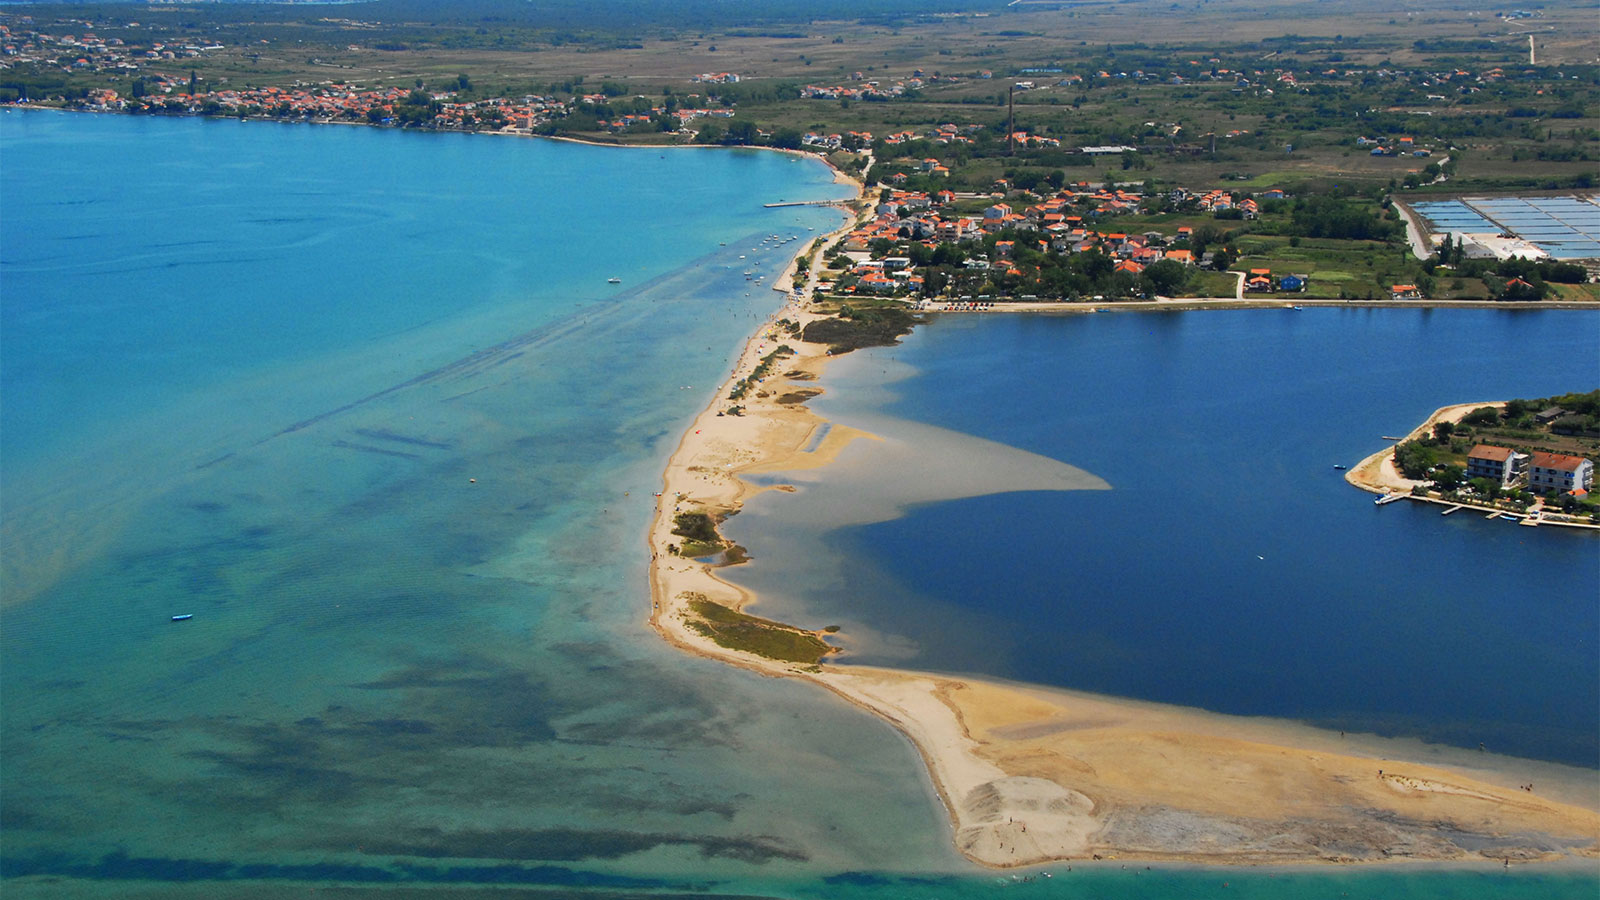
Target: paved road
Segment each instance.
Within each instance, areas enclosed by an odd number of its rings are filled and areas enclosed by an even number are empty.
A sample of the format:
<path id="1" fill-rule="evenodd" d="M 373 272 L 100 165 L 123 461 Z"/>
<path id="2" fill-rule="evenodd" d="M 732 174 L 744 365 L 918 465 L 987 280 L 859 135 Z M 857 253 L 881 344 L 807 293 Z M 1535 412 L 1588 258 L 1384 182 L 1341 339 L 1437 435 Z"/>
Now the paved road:
<path id="1" fill-rule="evenodd" d="M 1415 212 L 1400 203 L 1395 202 L 1396 208 L 1405 220 L 1407 227 L 1407 235 L 1412 251 L 1418 259 L 1425 259 L 1433 255 L 1433 248 L 1425 236 L 1425 230 Z"/>

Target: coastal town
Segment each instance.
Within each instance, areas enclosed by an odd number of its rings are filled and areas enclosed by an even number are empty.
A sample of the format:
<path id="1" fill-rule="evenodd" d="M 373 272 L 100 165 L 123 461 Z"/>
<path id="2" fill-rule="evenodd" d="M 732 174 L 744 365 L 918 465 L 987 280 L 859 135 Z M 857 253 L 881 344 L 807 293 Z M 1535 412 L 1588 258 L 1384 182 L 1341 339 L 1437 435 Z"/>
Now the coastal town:
<path id="1" fill-rule="evenodd" d="M 176 27 L 160 16 L 44 19 L 0 14 L 0 101 L 140 115 L 188 115 L 571 138 L 599 142 L 773 147 L 810 152 L 849 174 L 872 169 L 872 213 L 827 260 L 823 293 L 893 297 L 924 310 L 969 311 L 998 304 L 1149 302 L 1190 297 L 1283 302 L 1600 302 L 1600 211 L 1590 169 L 1597 139 L 1571 89 L 1543 67 L 1430 63 L 1423 47 L 1411 63 L 1353 64 L 1357 46 L 1293 55 L 1226 49 L 1159 59 L 1139 54 L 1011 67 L 856 66 L 835 80 L 802 79 L 743 69 L 681 69 L 649 78 L 571 77 L 508 87 L 508 78 L 470 71 L 398 77 L 372 67 L 386 26 L 368 20 L 318 19 L 320 33 L 349 40 L 319 49 L 318 64 L 293 79 L 256 79 L 243 72 L 282 51 L 283 32 L 261 25 L 248 41 L 237 27 Z M 1467 191 L 1495 186 L 1476 162 L 1488 146 L 1578 174 L 1509 195 L 1538 205 L 1540 219 L 1497 213 Z M 1363 96 L 1385 104 L 1301 135 L 1283 131 L 1287 118 L 1327 117 L 1332 97 Z M 1488 103 L 1511 104 L 1513 127 L 1487 122 L 1476 111 Z M 1336 184 L 1319 175 L 1331 166 L 1348 169 L 1350 180 Z M 338 77 L 306 77 L 333 66 Z M 1523 126 L 1543 121 L 1545 138 Z"/>

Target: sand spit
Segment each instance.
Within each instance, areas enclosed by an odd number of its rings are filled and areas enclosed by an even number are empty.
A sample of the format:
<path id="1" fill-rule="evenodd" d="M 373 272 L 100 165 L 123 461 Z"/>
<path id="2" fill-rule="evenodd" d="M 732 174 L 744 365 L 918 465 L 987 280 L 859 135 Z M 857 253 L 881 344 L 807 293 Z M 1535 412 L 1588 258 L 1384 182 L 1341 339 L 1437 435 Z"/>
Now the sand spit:
<path id="1" fill-rule="evenodd" d="M 1506 406 L 1505 402 L 1483 401 L 1484 402 L 1456 404 L 1440 408 L 1404 437 L 1381 450 L 1368 456 L 1346 473 L 1346 481 L 1360 489 L 1379 494 L 1398 492 L 1409 493 L 1413 488 L 1427 483 L 1408 479 L 1394 465 L 1394 449 L 1400 444 L 1417 439 L 1431 432 L 1435 424 L 1442 422 L 1458 423 L 1473 410 L 1486 407 L 1500 409 Z"/>
<path id="2" fill-rule="evenodd" d="M 741 611 L 756 602 L 750 592 L 718 577 L 716 563 L 684 558 L 670 551 L 685 539 L 673 534 L 677 512 L 704 511 L 717 518 L 737 511 L 756 492 L 799 490 L 817 468 L 838 463 L 841 477 L 860 459 L 894 460 L 906 470 L 882 495 L 863 499 L 859 516 L 893 517 L 908 503 L 1008 490 L 1105 489 L 1099 478 L 1058 462 L 994 444 L 985 452 L 1009 452 L 1007 465 L 980 476 L 950 468 L 961 440 L 907 423 L 875 422 L 871 431 L 828 423 L 807 408 L 828 357 L 827 348 L 798 340 L 795 329 L 820 316 L 805 304 L 815 280 L 808 280 L 745 346 L 727 383 L 688 429 L 669 461 L 650 530 L 652 625 L 666 640 L 686 650 L 771 676 L 807 679 L 896 725 L 916 746 L 949 813 L 957 847 L 977 863 L 999 868 L 1090 857 L 1236 864 L 1356 863 L 1392 860 L 1455 860 L 1497 864 L 1568 857 L 1600 859 L 1600 795 L 1592 772 L 1481 754 L 1467 764 L 1440 765 L 1419 745 L 1325 732 L 1284 722 L 1241 718 L 1057 690 L 906 671 L 784 662 L 720 646 L 697 630 L 691 600 L 702 598 Z M 737 402 L 728 393 L 765 360 L 770 373 Z M 808 630 L 824 623 L 791 623 Z M 793 355 L 772 357 L 784 345 Z"/>
<path id="3" fill-rule="evenodd" d="M 718 646 L 694 630 L 687 599 L 698 595 L 739 610 L 756 598 L 719 578 L 715 566 L 670 554 L 675 511 L 733 512 L 756 491 L 793 489 L 770 473 L 798 480 L 846 452 L 898 454 L 894 442 L 916 449 L 916 427 L 891 439 L 823 421 L 793 397 L 815 387 L 827 350 L 782 335 L 777 320 L 808 321 L 816 314 L 792 302 L 747 346 L 730 386 L 782 342 L 797 352 L 742 402 L 744 416 L 718 415 L 732 405 L 725 389 L 689 430 L 669 464 L 651 533 L 653 624 L 668 640 L 685 649 L 771 675 L 805 678 L 892 722 L 916 744 L 951 815 L 956 844 L 970 859 L 996 867 L 1065 859 L 1107 857 L 1244 863 L 1367 862 L 1393 859 L 1522 861 L 1574 855 L 1594 858 L 1600 829 L 1594 792 L 1582 790 L 1583 772 L 1570 773 L 1566 802 L 1516 786 L 1545 779 L 1520 770 L 1521 761 L 1488 756 L 1472 770 L 1396 761 L 1383 746 L 1304 728 L 1289 736 L 1269 723 L 1135 702 L 912 672 L 778 662 Z M 1096 477 L 1046 459 L 993 485 L 966 485 L 971 491 L 1105 487 Z M 861 504 L 873 516 L 891 516 L 913 496 L 899 495 Z M 918 475 L 894 481 L 915 484 L 939 475 L 937 458 Z M 759 486 L 739 476 L 767 472 Z M 949 494 L 924 487 L 922 497 Z"/>

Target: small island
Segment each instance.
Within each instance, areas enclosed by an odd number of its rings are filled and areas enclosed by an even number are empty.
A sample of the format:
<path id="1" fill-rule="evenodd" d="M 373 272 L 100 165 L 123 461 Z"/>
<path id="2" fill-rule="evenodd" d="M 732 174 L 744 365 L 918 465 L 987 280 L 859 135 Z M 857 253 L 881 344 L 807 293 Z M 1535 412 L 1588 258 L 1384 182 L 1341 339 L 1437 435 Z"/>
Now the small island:
<path id="1" fill-rule="evenodd" d="M 1446 515 L 1469 508 L 1518 520 L 1520 524 L 1600 528 L 1600 500 L 1593 496 L 1594 459 L 1600 456 L 1600 390 L 1538 398 L 1452 405 L 1441 409 L 1395 445 L 1370 456 L 1347 473 L 1349 483 L 1380 495 L 1379 503 L 1406 498 L 1447 505 Z"/>

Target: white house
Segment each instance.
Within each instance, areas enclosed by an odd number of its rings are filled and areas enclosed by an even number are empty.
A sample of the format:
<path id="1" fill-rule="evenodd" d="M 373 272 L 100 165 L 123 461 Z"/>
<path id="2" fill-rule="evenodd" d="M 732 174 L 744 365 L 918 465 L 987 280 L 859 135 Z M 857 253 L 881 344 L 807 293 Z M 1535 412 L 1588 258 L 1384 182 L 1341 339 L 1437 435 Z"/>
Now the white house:
<path id="1" fill-rule="evenodd" d="M 1467 458 L 1466 474 L 1469 479 L 1482 477 L 1495 480 L 1503 487 L 1508 485 L 1525 473 L 1529 457 L 1525 454 L 1518 453 L 1509 448 L 1483 444 L 1478 444 L 1470 451 Z"/>
<path id="2" fill-rule="evenodd" d="M 1593 462 L 1587 458 L 1551 453 L 1536 452 L 1532 456 L 1529 468 L 1529 489 L 1537 493 L 1587 491 L 1593 486 Z"/>

